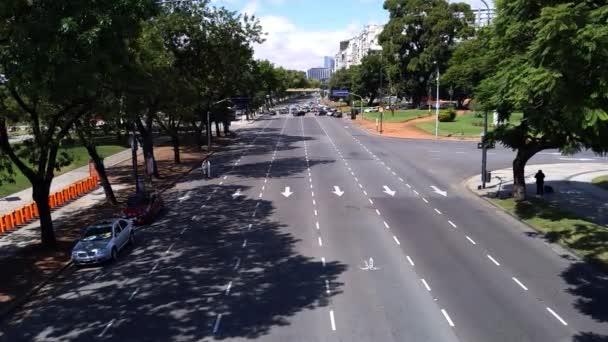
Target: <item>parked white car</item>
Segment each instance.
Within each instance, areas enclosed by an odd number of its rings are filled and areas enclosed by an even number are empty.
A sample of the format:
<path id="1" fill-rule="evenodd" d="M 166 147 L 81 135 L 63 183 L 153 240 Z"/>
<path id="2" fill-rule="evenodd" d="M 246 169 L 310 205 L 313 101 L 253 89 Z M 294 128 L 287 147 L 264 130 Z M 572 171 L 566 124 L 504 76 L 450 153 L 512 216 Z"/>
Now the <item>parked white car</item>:
<path id="1" fill-rule="evenodd" d="M 111 220 L 102 220 L 86 228 L 81 238 L 74 247 L 72 251 L 72 261 L 76 264 L 88 264 L 99 263 L 110 260 L 117 260 L 119 252 L 129 244 L 134 244 L 134 234 L 133 225 L 130 220 L 120 219 L 113 219 Z"/>
<path id="2" fill-rule="evenodd" d="M 379 111 L 378 107 L 369 107 L 365 109 L 364 110 L 365 113 L 377 112 Z"/>

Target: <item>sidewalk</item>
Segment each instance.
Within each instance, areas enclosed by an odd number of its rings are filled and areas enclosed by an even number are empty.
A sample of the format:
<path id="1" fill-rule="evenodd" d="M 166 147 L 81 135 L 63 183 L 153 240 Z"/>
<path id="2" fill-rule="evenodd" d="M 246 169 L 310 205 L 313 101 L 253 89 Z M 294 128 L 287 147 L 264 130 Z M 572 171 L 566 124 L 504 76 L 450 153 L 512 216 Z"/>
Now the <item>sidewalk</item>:
<path id="1" fill-rule="evenodd" d="M 32 195 L 32 187 L 29 188 L 0 199 L 0 215 L 9 213 L 16 209 L 33 202 Z M 63 189 L 76 182 L 89 177 L 89 166 L 87 165 L 65 173 L 54 178 L 51 187 L 50 193 L 53 193 Z M 131 156 L 131 149 L 126 149 L 126 150 L 110 156 L 104 159 L 104 164 L 107 169 L 127 160 L 130 160 Z M 138 153 L 142 154 L 142 149 L 138 149 Z"/>
<path id="2" fill-rule="evenodd" d="M 534 176 L 539 169 L 546 175 L 545 184 L 555 189 L 553 194 L 545 194 L 544 199 L 560 208 L 567 210 L 586 220 L 608 227 L 608 192 L 591 183 L 594 178 L 603 175 L 608 175 L 608 163 L 581 163 L 579 164 L 554 164 L 528 165 L 526 169 L 526 180 L 528 196 L 535 196 L 536 186 Z M 512 169 L 492 170 L 492 181 L 486 185 L 486 189 L 477 190 L 480 183 L 481 175 L 474 176 L 465 182 L 469 189 L 480 196 L 493 198 L 507 196 L 511 192 L 513 180 Z"/>

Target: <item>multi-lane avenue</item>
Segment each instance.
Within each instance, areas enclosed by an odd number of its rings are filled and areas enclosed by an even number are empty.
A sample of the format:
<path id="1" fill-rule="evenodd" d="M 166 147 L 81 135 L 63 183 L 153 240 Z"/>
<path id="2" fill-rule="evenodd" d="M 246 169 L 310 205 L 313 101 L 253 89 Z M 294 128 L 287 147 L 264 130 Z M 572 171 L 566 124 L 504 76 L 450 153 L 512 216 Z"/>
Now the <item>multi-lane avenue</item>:
<path id="1" fill-rule="evenodd" d="M 346 119 L 308 115 L 300 118 L 289 115 L 265 116 L 239 129 L 237 142 L 212 156 L 213 179 L 205 179 L 195 170 L 164 195 L 168 210 L 161 220 L 136 232 L 136 245 L 109 266 L 70 269 L 44 289 L 0 327 L 0 339 L 8 341 L 188 341 L 211 340 L 314 341 L 600 341 L 608 336 L 607 312 L 600 307 L 603 296 L 585 285 L 593 270 L 549 244 L 511 218 L 466 191 L 460 181 L 477 173 L 479 154 L 474 143 L 390 140 L 366 133 Z M 490 156 L 491 168 L 508 167 L 513 152 L 497 148 Z M 566 162 L 549 153 L 540 155 L 530 163 Z"/>

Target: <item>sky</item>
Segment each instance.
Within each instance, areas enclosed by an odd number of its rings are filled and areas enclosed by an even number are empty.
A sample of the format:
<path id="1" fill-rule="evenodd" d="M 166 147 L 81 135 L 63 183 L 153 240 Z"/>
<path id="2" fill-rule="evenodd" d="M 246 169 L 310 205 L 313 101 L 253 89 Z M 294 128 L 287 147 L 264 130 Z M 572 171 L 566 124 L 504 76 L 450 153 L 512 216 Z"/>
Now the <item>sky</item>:
<path id="1" fill-rule="evenodd" d="M 323 56 L 334 56 L 338 51 L 340 41 L 351 38 L 361 31 L 366 24 L 385 24 L 388 20 L 388 12 L 382 8 L 383 0 L 211 0 L 213 6 L 222 6 L 238 12 L 256 16 L 259 20 L 265 33 L 265 43 L 254 46 L 256 59 L 268 59 L 277 66 L 304 71 L 312 67 L 323 66 Z M 460 0 L 470 4 L 474 8 L 485 8 L 480 0 Z"/>

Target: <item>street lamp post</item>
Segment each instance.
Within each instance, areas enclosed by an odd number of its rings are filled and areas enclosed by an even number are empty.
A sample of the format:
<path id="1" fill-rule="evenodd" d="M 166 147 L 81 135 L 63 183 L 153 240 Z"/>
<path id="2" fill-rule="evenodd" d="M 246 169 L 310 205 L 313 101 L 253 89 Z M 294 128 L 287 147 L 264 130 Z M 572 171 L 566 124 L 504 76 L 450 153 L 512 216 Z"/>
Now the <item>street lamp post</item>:
<path id="1" fill-rule="evenodd" d="M 487 178 L 486 180 L 487 166 L 487 144 L 486 140 L 488 132 L 488 114 L 487 110 L 484 110 L 484 118 L 483 135 L 481 139 L 482 149 L 482 160 L 481 173 L 482 188 L 484 189 L 486 188 L 486 184 Z M 488 25 L 490 25 L 490 8 L 488 4 L 485 0 L 481 0 L 484 5 L 486 6 L 487 10 L 487 15 Z"/>
<path id="2" fill-rule="evenodd" d="M 439 115 L 439 88 L 440 76 L 439 65 L 436 60 L 433 64 L 436 64 L 436 81 L 437 85 L 436 90 L 436 108 L 435 133 L 435 137 L 438 138 Z"/>

